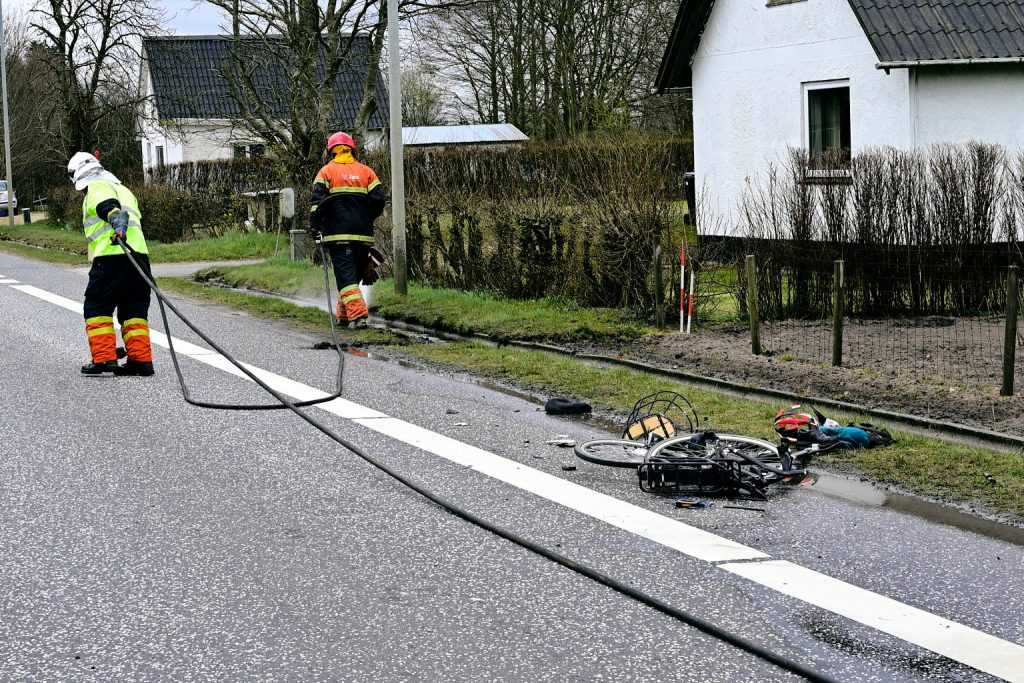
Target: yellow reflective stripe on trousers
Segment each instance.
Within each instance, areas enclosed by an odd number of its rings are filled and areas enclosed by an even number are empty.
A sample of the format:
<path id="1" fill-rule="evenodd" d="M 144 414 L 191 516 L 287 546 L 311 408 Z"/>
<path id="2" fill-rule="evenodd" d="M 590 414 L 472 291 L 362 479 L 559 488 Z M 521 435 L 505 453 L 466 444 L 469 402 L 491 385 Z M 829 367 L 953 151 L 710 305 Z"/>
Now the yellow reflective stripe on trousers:
<path id="1" fill-rule="evenodd" d="M 362 299 L 362 295 L 361 292 L 357 292 L 357 293 L 342 297 L 342 302 L 345 303 Z"/>
<path id="2" fill-rule="evenodd" d="M 363 242 L 373 244 L 375 240 L 372 236 L 353 234 L 337 234 L 335 235 L 327 235 L 322 238 L 322 242 L 346 241 L 347 242 Z"/>
<path id="3" fill-rule="evenodd" d="M 113 323 L 113 316 L 98 316 L 85 319 L 86 324 L 105 323 Z"/>
<path id="4" fill-rule="evenodd" d="M 92 337 L 101 335 L 106 334 L 114 334 L 116 329 L 112 326 L 108 327 L 104 327 L 87 330 L 87 336 Z"/>
<path id="5" fill-rule="evenodd" d="M 136 325 L 140 324 L 144 325 L 148 325 L 148 320 L 140 318 L 133 318 L 123 321 L 122 325 L 126 327 L 132 325 Z"/>
<path id="6" fill-rule="evenodd" d="M 122 337 L 124 341 L 126 341 L 137 336 L 144 336 L 148 337 L 149 333 L 148 329 L 136 329 L 125 331 L 122 328 Z"/>

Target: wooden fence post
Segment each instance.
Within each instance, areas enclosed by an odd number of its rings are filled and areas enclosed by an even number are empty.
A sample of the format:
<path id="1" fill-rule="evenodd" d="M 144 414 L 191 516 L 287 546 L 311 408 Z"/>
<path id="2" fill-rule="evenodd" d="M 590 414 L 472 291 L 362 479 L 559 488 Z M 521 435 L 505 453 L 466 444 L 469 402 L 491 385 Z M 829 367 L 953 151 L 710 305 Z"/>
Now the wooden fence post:
<path id="1" fill-rule="evenodd" d="M 1016 265 L 1011 265 L 1007 275 L 1006 298 L 1006 316 L 1003 359 L 1001 396 L 1010 396 L 1014 395 L 1014 384 L 1018 305 L 1018 269 Z"/>
<path id="2" fill-rule="evenodd" d="M 758 304 L 758 292 L 756 262 L 756 256 L 752 254 L 745 257 L 747 296 L 747 305 L 750 328 L 752 353 L 759 356 L 762 352 L 760 337 L 760 326 Z"/>
<path id="3" fill-rule="evenodd" d="M 655 315 L 656 325 L 659 330 L 664 329 L 665 319 L 662 264 L 661 253 L 661 249 L 660 245 L 655 245 L 654 252 L 654 278 L 655 300 Z"/>
<path id="4" fill-rule="evenodd" d="M 843 328 L 844 306 L 844 263 L 842 259 L 834 261 L 833 302 L 833 323 L 832 346 L 832 365 L 838 367 L 842 365 L 843 353 Z"/>

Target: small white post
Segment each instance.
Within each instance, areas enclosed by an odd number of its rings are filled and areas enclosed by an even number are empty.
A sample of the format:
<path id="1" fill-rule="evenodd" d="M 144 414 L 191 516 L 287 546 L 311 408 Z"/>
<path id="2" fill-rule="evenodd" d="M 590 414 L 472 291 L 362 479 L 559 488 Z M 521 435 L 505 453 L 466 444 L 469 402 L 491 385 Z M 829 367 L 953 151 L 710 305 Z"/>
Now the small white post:
<path id="1" fill-rule="evenodd" d="M 682 333 L 685 331 L 685 325 L 687 305 L 686 286 L 686 256 L 685 241 L 681 244 L 680 255 L 680 283 L 679 294 L 680 306 L 679 310 L 680 314 L 679 332 Z"/>
<path id="2" fill-rule="evenodd" d="M 695 274 L 691 268 L 690 279 L 690 283 L 688 299 L 688 314 L 687 319 L 686 334 L 691 334 L 691 327 L 694 314 L 695 302 Z"/>

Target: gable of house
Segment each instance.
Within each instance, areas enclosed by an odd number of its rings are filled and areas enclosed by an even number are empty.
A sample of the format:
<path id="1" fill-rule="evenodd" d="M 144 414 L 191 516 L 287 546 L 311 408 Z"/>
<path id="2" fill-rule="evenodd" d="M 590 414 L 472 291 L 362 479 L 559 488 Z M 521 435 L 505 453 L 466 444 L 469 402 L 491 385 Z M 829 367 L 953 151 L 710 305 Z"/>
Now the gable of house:
<path id="1" fill-rule="evenodd" d="M 1024 63 L 1024 6 L 1017 0 L 973 0 L 969 3 L 950 0 L 847 0 L 876 55 L 878 68 L 893 68 L 930 65 Z M 682 0 L 672 33 L 659 70 L 656 87 L 661 92 L 692 86 L 691 63 L 716 4 L 715 0 Z M 785 5 L 813 2 L 817 0 L 792 0 L 788 2 L 761 0 L 761 4 L 771 9 L 783 9 Z M 732 27 L 742 36 L 743 27 Z M 719 0 L 726 5 L 736 0 Z"/>
<path id="2" fill-rule="evenodd" d="M 241 110 L 232 95 L 228 76 L 235 67 L 236 53 L 243 64 L 258 66 L 251 70 L 251 78 L 261 99 L 268 104 L 272 116 L 279 119 L 288 118 L 291 78 L 281 39 L 282 50 L 271 49 L 260 39 L 241 39 L 238 44 L 229 36 L 148 37 L 143 42 L 149 81 L 157 116 L 161 120 L 196 120 L 217 121 L 241 119 Z M 335 80 L 333 113 L 329 127 L 343 129 L 352 127 L 358 113 L 369 62 L 369 40 L 364 36 L 357 36 Z M 377 92 L 377 110 L 370 119 L 369 128 L 383 128 L 386 124 L 387 94 L 379 78 Z M 324 61 L 322 53 L 318 65 L 319 74 L 324 74 Z"/>

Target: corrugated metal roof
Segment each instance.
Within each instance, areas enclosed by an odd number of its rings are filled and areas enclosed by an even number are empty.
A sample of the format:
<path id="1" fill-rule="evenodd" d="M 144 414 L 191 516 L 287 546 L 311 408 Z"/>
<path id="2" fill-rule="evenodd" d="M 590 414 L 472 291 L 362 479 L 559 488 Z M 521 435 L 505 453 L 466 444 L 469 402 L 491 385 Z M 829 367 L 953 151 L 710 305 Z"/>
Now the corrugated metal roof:
<path id="1" fill-rule="evenodd" d="M 239 107 L 231 95 L 226 73 L 231 69 L 233 40 L 231 36 L 177 36 L 173 37 L 150 37 L 143 40 L 159 118 L 167 119 L 240 119 Z M 242 39 L 239 48 L 246 63 L 256 63 L 262 66 L 254 72 L 255 85 L 262 99 L 270 105 L 272 115 L 278 118 L 287 118 L 290 81 L 286 59 L 287 50 L 271 50 L 259 39 Z M 339 71 L 336 81 L 332 128 L 347 129 L 355 122 L 368 65 L 369 43 L 365 36 L 358 36 L 354 40 L 347 62 Z M 381 128 L 386 125 L 387 93 L 378 79 L 377 98 L 378 107 L 370 122 L 370 128 Z M 319 70 L 323 72 L 323 59 L 321 55 Z"/>
<path id="2" fill-rule="evenodd" d="M 402 127 L 403 144 L 407 146 L 429 146 L 483 144 L 510 144 L 528 141 L 529 137 L 512 124 L 477 124 L 469 125 Z"/>
<path id="3" fill-rule="evenodd" d="M 1024 3 L 1020 0 L 850 0 L 851 5 L 882 64 L 908 63 L 990 61 L 1024 59 Z"/>

